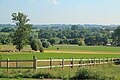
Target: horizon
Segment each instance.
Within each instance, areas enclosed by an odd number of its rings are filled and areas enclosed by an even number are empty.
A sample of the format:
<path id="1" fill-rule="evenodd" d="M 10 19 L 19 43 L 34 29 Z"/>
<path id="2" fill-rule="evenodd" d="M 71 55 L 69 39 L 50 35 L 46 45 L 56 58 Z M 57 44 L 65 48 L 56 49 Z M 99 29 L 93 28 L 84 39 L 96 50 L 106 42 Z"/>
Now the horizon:
<path id="1" fill-rule="evenodd" d="M 0 0 L 0 11 L 1 9 L 0 18 L 0 23 L 3 24 L 14 24 L 11 19 L 12 18 L 11 14 L 15 12 L 23 12 L 23 13 L 28 15 L 28 17 L 30 20 L 29 24 L 87 24 L 104 25 L 120 25 L 120 15 L 119 17 L 120 11 L 119 12 L 120 7 L 119 2 L 120 4 L 120 0 L 95 0 L 89 1 L 91 0 L 57 0 L 28 0 L 24 1 L 18 0 Z"/>

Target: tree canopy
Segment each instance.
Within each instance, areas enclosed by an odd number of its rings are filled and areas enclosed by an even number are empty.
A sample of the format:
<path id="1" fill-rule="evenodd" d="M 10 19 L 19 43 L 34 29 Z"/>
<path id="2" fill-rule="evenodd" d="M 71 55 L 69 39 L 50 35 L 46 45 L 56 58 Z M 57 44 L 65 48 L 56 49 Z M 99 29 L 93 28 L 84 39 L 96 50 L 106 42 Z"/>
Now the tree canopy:
<path id="1" fill-rule="evenodd" d="M 120 26 L 118 27 L 117 28 L 114 32 L 112 37 L 113 39 L 113 45 L 118 46 L 120 46 Z"/>
<path id="2" fill-rule="evenodd" d="M 21 48 L 22 50 L 23 48 L 28 42 L 28 38 L 31 31 L 31 25 L 26 23 L 31 19 L 26 18 L 29 17 L 27 15 L 20 12 L 16 13 L 14 13 L 12 14 L 12 18 L 13 22 L 15 22 L 17 28 L 15 32 L 14 31 L 13 40 L 13 44 L 16 45 L 16 50 L 17 48 L 20 52 Z"/>

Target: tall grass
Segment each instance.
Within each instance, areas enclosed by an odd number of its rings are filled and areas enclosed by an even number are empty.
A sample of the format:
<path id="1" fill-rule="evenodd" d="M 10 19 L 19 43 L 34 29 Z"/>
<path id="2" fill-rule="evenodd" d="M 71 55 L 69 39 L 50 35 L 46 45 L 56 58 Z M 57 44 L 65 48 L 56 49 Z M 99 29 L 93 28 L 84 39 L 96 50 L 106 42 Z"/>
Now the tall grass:
<path id="1" fill-rule="evenodd" d="M 96 66 L 82 67 L 73 67 L 75 68 L 66 67 L 62 70 L 61 68 L 54 68 L 50 70 L 51 69 L 38 69 L 37 71 L 31 70 L 23 70 L 25 69 L 17 70 L 9 70 L 8 74 L 6 71 L 7 70 L 2 70 L 1 68 L 0 72 L 0 78 L 10 78 L 8 79 L 15 78 L 17 79 L 22 78 L 33 78 L 40 79 L 47 78 L 56 79 L 54 78 L 59 79 L 70 80 L 70 79 L 74 80 L 72 79 L 90 79 L 94 80 L 92 79 L 99 80 L 120 80 L 120 66 L 118 65 L 101 65 Z"/>

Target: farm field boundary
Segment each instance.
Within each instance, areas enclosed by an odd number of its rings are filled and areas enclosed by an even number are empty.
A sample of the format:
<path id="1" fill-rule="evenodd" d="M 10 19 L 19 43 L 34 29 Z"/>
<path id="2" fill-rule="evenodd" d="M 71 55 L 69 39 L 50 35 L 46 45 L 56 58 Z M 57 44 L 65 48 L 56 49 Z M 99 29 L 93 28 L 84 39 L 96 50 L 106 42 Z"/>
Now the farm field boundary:
<path id="1" fill-rule="evenodd" d="M 94 58 L 88 59 L 90 58 L 84 59 L 83 58 L 77 59 L 72 58 L 70 59 L 63 59 L 65 58 L 59 59 L 53 59 L 51 58 L 47 60 L 39 60 L 34 56 L 33 55 L 33 60 L 8 60 L 10 59 L 4 60 L 0 60 L 0 68 L 7 69 L 8 72 L 8 69 L 36 69 L 34 70 L 41 68 L 49 68 L 51 69 L 55 67 L 59 67 L 63 69 L 65 68 L 63 67 L 69 67 L 73 68 L 75 66 L 80 66 L 78 67 L 85 66 L 91 66 L 96 65 L 109 64 L 118 63 L 120 62 L 120 58 Z M 26 64 L 28 65 L 25 65 Z"/>

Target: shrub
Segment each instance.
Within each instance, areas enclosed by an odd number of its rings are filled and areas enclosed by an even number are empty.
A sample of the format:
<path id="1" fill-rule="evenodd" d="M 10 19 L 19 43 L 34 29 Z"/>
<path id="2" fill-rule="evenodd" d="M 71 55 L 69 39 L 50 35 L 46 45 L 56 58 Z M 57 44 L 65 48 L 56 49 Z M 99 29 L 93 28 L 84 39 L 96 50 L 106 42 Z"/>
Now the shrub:
<path id="1" fill-rule="evenodd" d="M 116 80 L 114 78 L 105 76 L 106 75 L 102 76 L 101 76 L 100 72 L 95 72 L 88 68 L 81 68 L 81 69 L 77 71 L 75 76 L 70 79 L 86 79 L 99 80 Z"/>
<path id="2" fill-rule="evenodd" d="M 33 39 L 30 44 L 30 45 L 33 51 L 34 50 L 36 51 L 39 50 L 42 45 L 41 41 L 37 39 Z"/>
<path id="3" fill-rule="evenodd" d="M 43 40 L 42 45 L 44 48 L 48 48 L 50 45 L 50 43 L 46 41 L 44 41 Z"/>
<path id="4" fill-rule="evenodd" d="M 39 46 L 39 50 L 41 53 L 44 52 L 44 48 L 41 46 Z"/>

